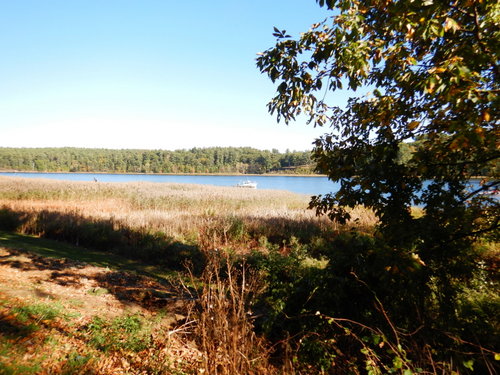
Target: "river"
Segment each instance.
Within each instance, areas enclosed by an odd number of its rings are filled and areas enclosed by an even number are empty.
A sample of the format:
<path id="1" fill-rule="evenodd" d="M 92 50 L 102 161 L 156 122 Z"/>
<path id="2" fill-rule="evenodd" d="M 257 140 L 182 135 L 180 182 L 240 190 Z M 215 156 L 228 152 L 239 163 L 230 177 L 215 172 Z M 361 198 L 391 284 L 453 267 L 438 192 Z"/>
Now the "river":
<path id="1" fill-rule="evenodd" d="M 94 181 L 94 177 L 97 181 L 104 182 L 133 182 L 140 181 L 162 183 L 177 183 L 202 184 L 220 186 L 234 186 L 243 181 L 248 179 L 257 183 L 258 189 L 265 189 L 284 190 L 301 194 L 312 195 L 325 194 L 337 190 L 338 186 L 323 176 L 312 176 L 308 177 L 300 176 L 282 176 L 276 175 L 254 176 L 214 175 L 168 175 L 146 174 L 106 174 L 98 173 L 94 174 L 90 173 L 36 173 L 14 172 L 1 172 L 0 175 L 14 177 L 37 178 L 44 178 L 60 180 L 81 181 Z"/>
<path id="2" fill-rule="evenodd" d="M 337 191 L 340 185 L 329 180 L 324 176 L 286 176 L 274 175 L 252 176 L 216 175 L 170 175 L 148 174 L 116 174 L 94 173 L 39 173 L 17 172 L 0 172 L 0 175 L 15 177 L 38 178 L 44 178 L 60 180 L 81 181 L 90 181 L 113 182 L 135 182 L 139 181 L 161 183 L 177 183 L 200 184 L 220 186 L 234 186 L 247 179 L 257 183 L 258 189 L 262 189 L 285 190 L 300 194 L 313 195 L 325 194 Z M 479 180 L 471 180 L 471 188 L 479 188 Z"/>

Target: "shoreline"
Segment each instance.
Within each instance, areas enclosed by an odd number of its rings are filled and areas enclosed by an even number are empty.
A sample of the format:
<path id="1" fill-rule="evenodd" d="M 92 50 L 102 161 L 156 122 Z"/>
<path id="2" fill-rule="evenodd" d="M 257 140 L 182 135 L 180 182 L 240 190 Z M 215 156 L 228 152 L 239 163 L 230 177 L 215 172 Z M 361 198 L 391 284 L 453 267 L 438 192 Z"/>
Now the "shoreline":
<path id="1" fill-rule="evenodd" d="M 22 173 L 31 174 L 76 174 L 99 175 L 135 175 L 158 176 L 235 176 L 244 177 L 248 176 L 269 177 L 277 176 L 288 177 L 327 177 L 327 175 L 321 174 L 301 174 L 279 173 L 250 174 L 236 173 L 147 173 L 133 172 L 135 173 L 127 172 L 70 172 L 60 171 L 52 172 L 46 171 L 42 172 L 38 171 L 30 171 L 8 170 L 0 170 L 0 173 L 15 173 L 24 174 Z"/>

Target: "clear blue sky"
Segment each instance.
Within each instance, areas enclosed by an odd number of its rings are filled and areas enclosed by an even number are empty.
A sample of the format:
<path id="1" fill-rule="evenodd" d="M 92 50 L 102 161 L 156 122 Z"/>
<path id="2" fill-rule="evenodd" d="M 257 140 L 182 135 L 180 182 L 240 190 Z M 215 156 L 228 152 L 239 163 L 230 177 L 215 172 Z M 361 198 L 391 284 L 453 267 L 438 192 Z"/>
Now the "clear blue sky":
<path id="1" fill-rule="evenodd" d="M 267 113 L 266 104 L 274 94 L 275 88 L 267 77 L 260 74 L 255 65 L 256 54 L 274 45 L 273 26 L 287 29 L 294 37 L 328 14 L 312 0 L 270 0 L 234 1 L 113 0 L 0 0 L 0 147 L 80 147 L 170 149 L 218 146 L 249 146 L 261 149 L 300 150 L 310 149 L 314 138 L 325 131 L 306 126 L 303 120 L 286 127 Z"/>

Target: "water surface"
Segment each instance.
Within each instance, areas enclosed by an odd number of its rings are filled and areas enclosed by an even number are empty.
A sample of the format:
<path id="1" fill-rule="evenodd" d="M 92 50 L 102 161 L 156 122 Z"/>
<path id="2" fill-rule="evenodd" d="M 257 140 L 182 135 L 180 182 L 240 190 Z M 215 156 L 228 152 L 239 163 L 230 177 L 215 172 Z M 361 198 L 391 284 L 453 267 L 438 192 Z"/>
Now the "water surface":
<path id="1" fill-rule="evenodd" d="M 140 181 L 160 183 L 177 183 L 202 184 L 220 186 L 235 186 L 240 182 L 248 179 L 257 183 L 258 189 L 265 189 L 284 190 L 301 194 L 312 195 L 325 194 L 336 190 L 338 185 L 328 180 L 328 178 L 323 176 L 313 176 L 309 177 L 297 176 L 243 176 L 221 175 L 164 175 L 142 174 L 103 174 L 81 173 L 36 173 L 14 172 L 1 172 L 0 175 L 15 177 L 38 178 L 44 178 L 71 181 L 94 181 L 94 179 L 103 182 L 135 182 Z"/>
<path id="2" fill-rule="evenodd" d="M 284 190 L 300 194 L 313 195 L 325 194 L 338 191 L 340 184 L 332 182 L 326 176 L 284 176 L 276 175 L 254 176 L 214 175 L 170 175 L 148 174 L 129 174 L 73 173 L 39 173 L 17 172 L 0 172 L 0 175 L 15 177 L 38 178 L 44 178 L 71 181 L 90 181 L 113 182 L 135 182 L 139 181 L 161 183 L 180 183 L 210 185 L 221 186 L 235 186 L 246 179 L 256 182 L 258 189 L 263 189 Z M 471 184 L 470 189 L 478 189 L 480 181 L 475 179 L 470 181 Z M 495 198 L 500 198 L 497 194 Z"/>

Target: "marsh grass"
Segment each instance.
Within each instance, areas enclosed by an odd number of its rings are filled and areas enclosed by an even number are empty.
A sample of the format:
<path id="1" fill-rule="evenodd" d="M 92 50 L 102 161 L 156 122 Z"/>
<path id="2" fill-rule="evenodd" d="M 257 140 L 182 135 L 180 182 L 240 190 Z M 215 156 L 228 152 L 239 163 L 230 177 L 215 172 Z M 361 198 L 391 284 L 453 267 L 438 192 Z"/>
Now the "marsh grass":
<path id="1" fill-rule="evenodd" d="M 136 258 L 169 269 L 184 269 L 186 262 L 192 265 L 191 289 L 199 289 L 195 336 L 200 354 L 198 365 L 205 369 L 205 373 L 220 374 L 251 374 L 292 373 L 288 371 L 278 372 L 269 362 L 271 351 L 264 339 L 255 335 L 251 308 L 252 301 L 259 292 L 259 277 L 236 267 L 241 263 L 230 263 L 227 258 L 214 258 L 214 254 L 231 255 L 236 259 L 243 254 L 279 254 L 285 258 L 290 253 L 314 251 L 313 247 L 322 247 L 340 232 L 355 227 L 359 230 L 371 231 L 375 222 L 373 213 L 359 207 L 352 211 L 353 221 L 344 227 L 316 215 L 312 210 L 308 210 L 309 197 L 283 191 L 251 190 L 199 185 L 145 183 L 106 183 L 68 182 L 0 177 L 0 228 L 10 232 L 0 232 L 0 245 L 2 238 L 24 242 L 31 235 L 77 245 L 68 252 L 76 251 L 83 258 L 88 251 L 90 258 L 98 256 L 91 249 L 118 254 L 120 259 Z M 141 318 L 128 316 L 116 321 L 95 318 L 83 330 L 94 353 L 133 352 L 145 351 L 151 345 L 148 325 Z M 69 354 L 64 366 L 68 371 L 92 365 L 85 354 Z M 318 259 L 311 259 L 307 267 L 318 267 Z"/>
<path id="2" fill-rule="evenodd" d="M 161 280 L 175 280 L 177 274 L 155 265 L 149 265 L 107 252 L 87 249 L 64 243 L 64 242 L 41 238 L 23 234 L 19 234 L 0 231 L 0 246 L 4 246 L 12 249 L 21 249 L 41 256 L 55 258 L 62 258 L 85 263 L 90 265 L 139 274 L 149 276 Z"/>
<path id="3" fill-rule="evenodd" d="M 144 373 L 182 374 L 185 367 L 194 370 L 185 373 L 234 374 L 298 374 L 327 373 L 320 368 L 331 368 L 334 373 L 422 373 L 411 360 L 429 359 L 428 373 L 437 374 L 452 373 L 457 363 L 433 363 L 431 352 L 439 353 L 441 346 L 431 347 L 436 331 L 429 334 L 419 327 L 415 332 L 423 335 L 414 341 L 406 329 L 393 326 L 395 311 L 404 325 L 411 307 L 406 297 L 413 284 L 405 282 L 415 276 L 421 262 L 408 256 L 395 259 L 393 249 L 380 245 L 371 234 L 376 223 L 374 214 L 360 206 L 351 211 L 352 221 L 344 226 L 315 216 L 313 211 L 307 210 L 309 197 L 279 191 L 249 190 L 193 185 L 141 183 L 113 184 L 24 179 L 0 177 L 0 231 L 0 246 L 5 242 L 46 255 L 61 256 L 65 251 L 76 259 L 93 259 L 105 265 L 115 262 L 117 267 L 131 267 L 130 258 L 138 258 L 167 269 L 183 268 L 186 262 L 193 264 L 188 290 L 193 293 L 193 305 L 185 315 L 187 323 L 172 332 L 155 328 L 155 323 L 136 315 L 124 315 L 120 317 L 96 317 L 81 328 L 79 338 L 85 345 L 85 351 L 70 347 L 52 369 L 52 373 L 84 373 L 93 367 L 103 369 L 101 373 L 113 373 L 110 369 L 126 360 Z M 499 306 L 492 271 L 498 268 L 498 248 L 485 243 L 482 270 L 457 307 L 479 337 L 495 337 L 492 328 L 499 326 L 493 318 Z M 0 373 L 37 373 L 40 366 L 34 361 L 20 360 L 16 363 L 2 364 L 1 357 L 23 358 L 27 348 L 16 354 L 8 342 L 0 345 Z M 62 319 L 47 319 L 40 329 L 32 332 L 29 324 L 45 315 L 23 305 L 19 311 L 28 314 L 28 324 L 11 326 L 19 336 L 38 334 L 59 323 Z M 78 247 L 38 238 L 26 234 L 69 242 Z M 385 301 L 372 307 L 372 297 Z M 418 218 L 422 211 L 415 209 L 411 213 Z M 106 292 L 95 288 L 87 294 Z M 368 289 L 365 280 L 375 280 Z M 176 349 L 170 357 L 168 347 Z M 95 253 L 87 248 L 104 250 Z M 267 337 L 255 333 L 269 332 Z M 399 346 L 400 339 L 408 346 Z M 350 319 L 351 315 L 362 323 Z"/>
<path id="4" fill-rule="evenodd" d="M 271 244 L 285 245 L 293 236 L 303 243 L 310 243 L 313 238 L 320 236 L 329 236 L 340 230 L 345 229 L 325 218 L 316 217 L 313 211 L 307 209 L 309 197 L 283 191 L 240 189 L 202 185 L 145 183 L 108 183 L 76 182 L 0 177 L 0 226 L 7 230 L 15 229 L 19 232 L 57 239 L 102 250 L 111 250 L 124 255 L 149 260 L 163 259 L 171 265 L 180 264 L 190 257 L 201 258 L 196 249 L 230 248 L 234 251 L 245 252 L 259 248 L 263 237 Z M 352 211 L 353 221 L 347 225 L 370 231 L 375 221 L 375 216 L 368 210 L 357 208 Z"/>

